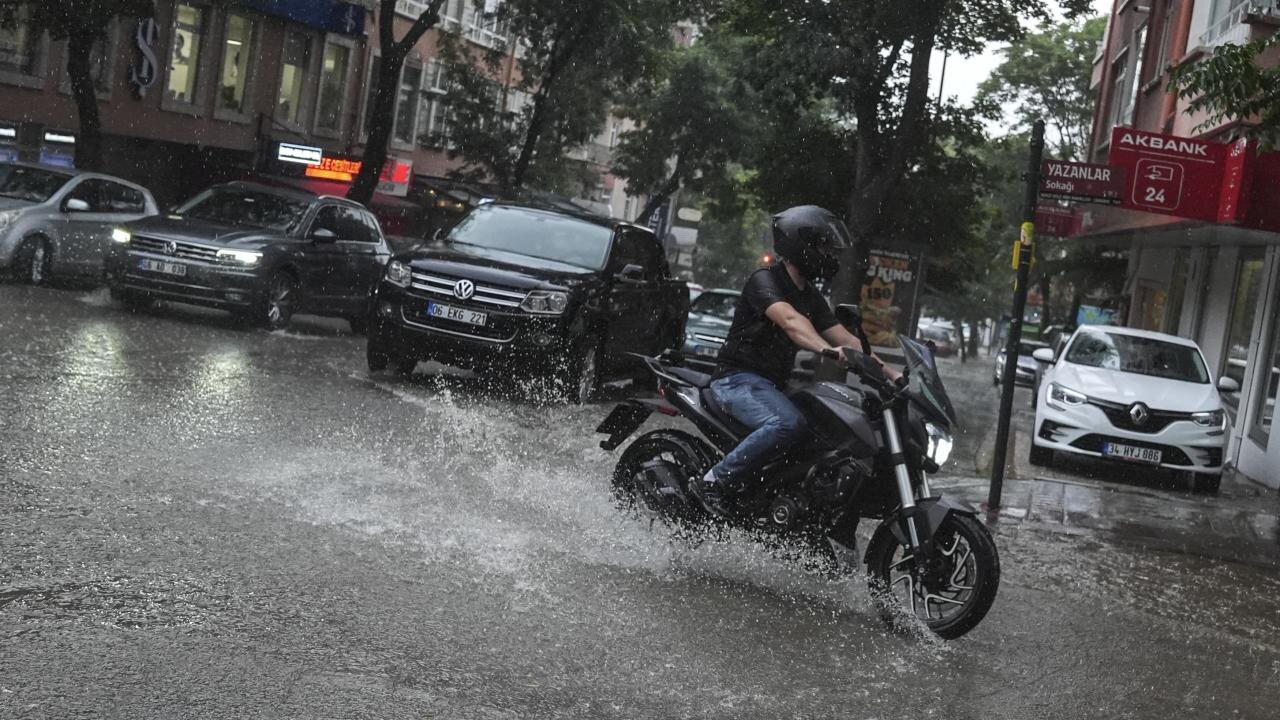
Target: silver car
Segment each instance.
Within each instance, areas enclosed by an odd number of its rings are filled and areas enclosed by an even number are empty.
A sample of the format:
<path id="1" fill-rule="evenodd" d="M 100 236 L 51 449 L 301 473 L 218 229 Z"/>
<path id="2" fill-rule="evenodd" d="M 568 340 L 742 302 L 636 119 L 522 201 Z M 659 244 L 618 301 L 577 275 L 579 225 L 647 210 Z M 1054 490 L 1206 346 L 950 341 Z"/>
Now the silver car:
<path id="1" fill-rule="evenodd" d="M 22 163 L 0 163 L 0 268 L 9 268 L 24 282 L 40 285 L 53 275 L 101 275 L 104 253 L 111 241 L 112 230 L 119 224 L 159 213 L 153 196 L 143 187 L 112 176 Z"/>

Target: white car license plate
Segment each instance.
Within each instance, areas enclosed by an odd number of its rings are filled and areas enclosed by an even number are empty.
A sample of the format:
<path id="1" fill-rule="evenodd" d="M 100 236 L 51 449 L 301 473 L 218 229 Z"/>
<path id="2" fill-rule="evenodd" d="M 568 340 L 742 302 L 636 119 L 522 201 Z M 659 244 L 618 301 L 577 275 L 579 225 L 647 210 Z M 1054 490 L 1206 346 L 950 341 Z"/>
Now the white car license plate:
<path id="1" fill-rule="evenodd" d="M 433 302 L 428 304 L 427 312 L 429 316 L 477 326 L 484 326 L 487 322 L 487 314 L 453 306 Z"/>
<path id="2" fill-rule="evenodd" d="M 1162 457 L 1162 451 L 1155 449 L 1138 447 L 1117 443 L 1105 442 L 1102 447 L 1102 455 L 1108 457 L 1150 464 L 1160 464 Z"/>
<path id="3" fill-rule="evenodd" d="M 146 259 L 140 259 L 137 266 L 142 270 L 178 276 L 185 276 L 187 273 L 187 265 L 179 263 Z"/>

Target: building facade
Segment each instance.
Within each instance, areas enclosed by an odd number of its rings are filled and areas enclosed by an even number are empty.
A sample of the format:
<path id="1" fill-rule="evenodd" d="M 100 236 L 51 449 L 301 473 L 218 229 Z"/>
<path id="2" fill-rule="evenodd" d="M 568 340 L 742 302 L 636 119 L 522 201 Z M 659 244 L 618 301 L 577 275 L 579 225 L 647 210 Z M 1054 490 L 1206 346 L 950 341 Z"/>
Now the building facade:
<path id="1" fill-rule="evenodd" d="M 1224 395 L 1232 421 L 1227 461 L 1242 474 L 1273 487 L 1280 487 L 1280 437 L 1271 437 L 1280 366 L 1280 234 L 1275 227 L 1213 224 L 1110 208 L 1092 209 L 1086 215 L 1084 241 L 1129 247 L 1127 325 L 1172 333 L 1196 340 L 1204 350 L 1211 372 L 1238 380 L 1241 392 Z M 1280 0 L 1116 0 L 1104 39 L 1094 63 L 1093 86 L 1096 96 L 1089 160 L 1107 163 L 1113 128 L 1122 127 L 1219 142 L 1234 141 L 1247 117 L 1207 126 L 1205 115 L 1188 112 L 1186 101 L 1168 90 L 1166 69 L 1199 61 L 1223 43 L 1241 43 L 1267 36 L 1280 28 Z M 1280 207 L 1280 183 L 1273 179 L 1254 183 L 1252 201 L 1258 207 Z M 1280 51 L 1273 51 L 1263 62 L 1280 63 Z"/>

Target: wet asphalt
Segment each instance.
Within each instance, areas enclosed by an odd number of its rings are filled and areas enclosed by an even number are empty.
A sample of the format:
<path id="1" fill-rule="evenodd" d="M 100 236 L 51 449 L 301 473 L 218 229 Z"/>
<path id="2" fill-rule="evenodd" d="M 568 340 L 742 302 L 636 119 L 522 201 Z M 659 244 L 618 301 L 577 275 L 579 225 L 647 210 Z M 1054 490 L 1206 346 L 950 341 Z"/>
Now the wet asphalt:
<path id="1" fill-rule="evenodd" d="M 606 483 L 615 456 L 599 450 L 591 430 L 610 405 L 566 406 L 490 389 L 424 365 L 410 380 L 366 373 L 362 343 L 339 321 L 304 318 L 288 333 L 245 330 L 217 312 L 170 306 L 131 316 L 98 289 L 34 289 L 3 283 L 0 287 L 0 717 L 9 718 L 974 718 L 1275 718 L 1280 706 L 1280 570 L 1181 547 L 1161 550 L 1068 522 L 1060 532 L 1017 517 L 1000 518 L 995 527 L 1004 567 L 1001 592 L 987 620 L 965 638 L 945 644 L 922 634 L 891 634 L 878 622 L 860 583 L 827 581 L 743 540 L 685 548 L 614 512 Z M 996 402 L 984 367 L 949 365 L 953 395 L 969 428 L 952 468 L 962 475 Z M 1143 485 L 1139 507 L 1188 501 L 1184 491 Z M 1224 503 L 1274 503 L 1274 496 L 1225 492 Z M 1126 493 L 1107 491 L 1095 502 L 1123 504 Z"/>

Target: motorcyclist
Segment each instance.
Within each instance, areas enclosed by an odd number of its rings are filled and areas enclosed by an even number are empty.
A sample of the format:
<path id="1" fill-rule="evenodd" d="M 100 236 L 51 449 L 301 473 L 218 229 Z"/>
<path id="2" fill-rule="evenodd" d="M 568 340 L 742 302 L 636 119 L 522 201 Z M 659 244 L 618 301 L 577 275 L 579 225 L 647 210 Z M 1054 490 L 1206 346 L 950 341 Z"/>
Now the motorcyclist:
<path id="1" fill-rule="evenodd" d="M 727 499 L 741 490 L 747 475 L 801 442 L 807 434 L 805 418 L 783 392 L 799 348 L 819 353 L 844 347 L 870 353 L 852 333 L 840 325 L 814 282 L 830 281 L 839 268 L 839 253 L 849 244 L 849 233 L 842 219 L 821 207 L 810 205 L 793 207 L 771 217 L 777 263 L 754 271 L 747 281 L 737 304 L 727 339 L 718 354 L 717 364 L 710 390 L 717 404 L 737 421 L 754 430 L 701 478 L 691 478 L 690 491 L 708 511 L 719 516 L 727 514 Z"/>

